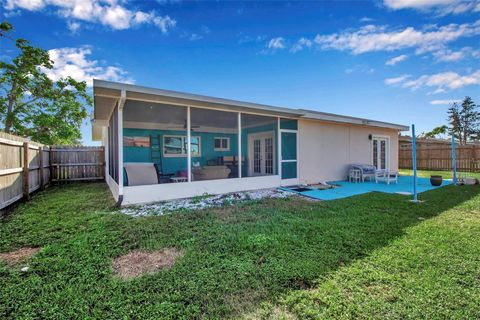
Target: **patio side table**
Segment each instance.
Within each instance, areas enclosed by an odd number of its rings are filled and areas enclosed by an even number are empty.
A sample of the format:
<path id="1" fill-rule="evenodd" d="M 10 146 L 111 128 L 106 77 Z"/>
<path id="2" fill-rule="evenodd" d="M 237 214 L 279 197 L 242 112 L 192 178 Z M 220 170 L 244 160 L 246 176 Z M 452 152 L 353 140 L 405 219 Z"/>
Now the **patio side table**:
<path id="1" fill-rule="evenodd" d="M 361 170 L 355 168 L 351 168 L 349 172 L 349 181 L 352 182 L 361 182 L 362 180 L 362 174 Z"/>

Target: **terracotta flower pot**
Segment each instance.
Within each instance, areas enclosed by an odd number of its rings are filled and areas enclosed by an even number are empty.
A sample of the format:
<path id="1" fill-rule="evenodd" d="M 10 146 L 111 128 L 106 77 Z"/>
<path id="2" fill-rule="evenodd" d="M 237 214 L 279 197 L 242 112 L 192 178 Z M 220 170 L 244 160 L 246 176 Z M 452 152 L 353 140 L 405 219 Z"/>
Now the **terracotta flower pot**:
<path id="1" fill-rule="evenodd" d="M 443 181 L 443 180 L 442 176 L 434 175 L 433 174 L 430 178 L 431 185 L 434 186 L 441 186 L 441 185 Z"/>

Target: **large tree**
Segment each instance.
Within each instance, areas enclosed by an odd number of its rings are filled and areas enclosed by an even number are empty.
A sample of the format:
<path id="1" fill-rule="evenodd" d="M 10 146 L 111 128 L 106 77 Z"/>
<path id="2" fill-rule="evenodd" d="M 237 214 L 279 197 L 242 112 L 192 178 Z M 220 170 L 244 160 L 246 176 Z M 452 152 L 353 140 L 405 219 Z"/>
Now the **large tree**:
<path id="1" fill-rule="evenodd" d="M 87 92 L 86 83 L 77 81 L 70 77 L 62 78 L 54 82 L 45 74 L 45 70 L 53 69 L 53 63 L 50 59 L 47 51 L 33 46 L 26 39 L 17 39 L 14 43 L 20 53 L 10 61 L 0 61 L 0 125 L 3 131 L 31 138 L 32 140 L 46 144 L 77 144 L 81 136 L 80 129 L 82 122 L 87 116 L 86 105 L 91 105 L 92 101 Z M 0 26 L 0 41 L 10 41 L 12 26 L 4 21 Z"/>
<path id="2" fill-rule="evenodd" d="M 468 141 L 478 140 L 480 129 L 480 113 L 477 109 L 477 106 L 470 97 L 466 96 L 459 107 L 458 103 L 453 103 L 448 110 L 449 132 L 458 140 L 460 144 L 465 145 Z"/>

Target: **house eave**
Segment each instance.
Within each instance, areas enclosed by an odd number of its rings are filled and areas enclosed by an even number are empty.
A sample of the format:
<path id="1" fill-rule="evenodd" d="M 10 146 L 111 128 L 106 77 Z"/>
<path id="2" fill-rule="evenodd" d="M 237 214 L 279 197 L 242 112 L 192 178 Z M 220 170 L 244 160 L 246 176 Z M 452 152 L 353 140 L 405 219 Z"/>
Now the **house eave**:
<path id="1" fill-rule="evenodd" d="M 206 108 L 216 108 L 222 110 L 277 116 L 300 119 L 308 119 L 347 124 L 369 126 L 396 130 L 399 131 L 406 131 L 410 128 L 403 125 L 367 119 L 327 113 L 304 109 L 294 109 L 234 100 L 180 92 L 115 82 L 93 79 L 93 86 L 95 106 L 93 116 L 93 123 L 97 122 L 96 126 L 101 126 L 102 121 L 107 121 L 110 114 L 122 97 L 122 92 L 125 92 L 125 99 L 150 102 Z"/>
<path id="2" fill-rule="evenodd" d="M 365 126 L 369 126 L 382 128 L 391 129 L 399 131 L 408 131 L 410 127 L 403 125 L 397 124 L 369 119 L 348 116 L 328 113 L 309 110 L 302 110 L 306 113 L 300 118 L 315 120 L 319 120 L 323 121 L 341 123 L 357 125 Z"/>

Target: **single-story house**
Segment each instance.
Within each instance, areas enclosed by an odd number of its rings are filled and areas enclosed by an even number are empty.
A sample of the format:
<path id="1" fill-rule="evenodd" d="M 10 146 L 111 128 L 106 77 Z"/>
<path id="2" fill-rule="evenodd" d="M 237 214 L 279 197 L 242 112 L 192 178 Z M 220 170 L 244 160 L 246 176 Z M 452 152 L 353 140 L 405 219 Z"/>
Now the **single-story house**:
<path id="1" fill-rule="evenodd" d="M 218 194 L 300 184 L 313 184 L 322 181 L 346 180 L 350 164 L 373 164 L 379 169 L 398 170 L 398 132 L 408 130 L 408 126 L 372 120 L 308 110 L 286 108 L 151 88 L 134 85 L 98 80 L 94 80 L 94 110 L 92 122 L 93 139 L 102 142 L 106 151 L 106 180 L 116 200 L 125 205 L 152 202 L 210 194 Z M 140 185 L 129 169 L 143 166 L 155 168 L 154 174 L 148 172 L 147 183 Z"/>

